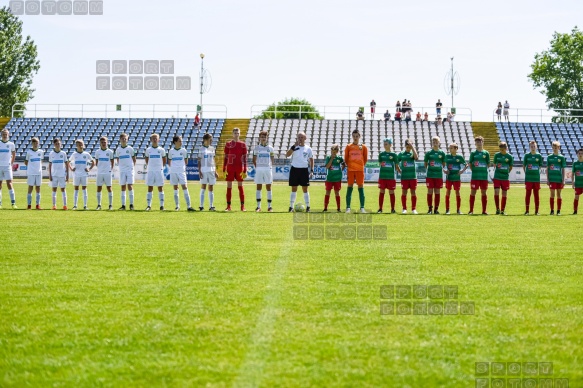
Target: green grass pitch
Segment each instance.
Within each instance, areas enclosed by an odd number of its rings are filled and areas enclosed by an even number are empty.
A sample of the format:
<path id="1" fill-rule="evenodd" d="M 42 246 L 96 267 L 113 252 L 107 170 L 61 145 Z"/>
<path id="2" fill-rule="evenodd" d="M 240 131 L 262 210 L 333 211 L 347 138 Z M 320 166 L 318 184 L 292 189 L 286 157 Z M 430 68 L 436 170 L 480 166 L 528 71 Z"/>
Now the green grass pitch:
<path id="1" fill-rule="evenodd" d="M 158 212 L 158 197 L 154 196 L 152 213 L 142 212 L 146 205 L 144 184 L 136 185 L 136 211 L 26 211 L 26 185 L 16 183 L 18 211 L 10 209 L 7 190 L 4 186 L 0 247 L 0 386 L 135 387 L 160 386 L 261 387 L 476 387 L 475 362 L 553 362 L 553 378 L 568 378 L 570 387 L 583 387 L 583 282 L 581 238 L 583 216 L 572 216 L 573 189 L 565 189 L 562 217 L 549 217 L 548 189 L 541 190 L 541 216 L 523 217 L 524 187 L 513 185 L 508 203 L 508 216 L 427 216 L 424 185 L 418 189 L 418 208 L 422 215 L 371 215 L 373 225 L 386 225 L 386 240 L 299 240 L 294 237 L 294 215 L 288 214 L 289 188 L 284 184 L 274 184 L 274 214 L 255 214 L 254 185 L 246 184 L 247 213 L 239 213 L 237 190 L 233 192 L 235 212 L 187 213 L 181 192 L 182 212 Z M 382 285 L 458 285 L 459 300 L 475 302 L 474 315 L 380 315 Z M 320 182 L 310 188 L 313 209 L 322 209 L 324 187 Z M 366 187 L 367 209 L 377 211 L 377 190 L 374 184 Z M 216 209 L 225 208 L 225 183 L 216 186 Z M 42 189 L 42 206 L 49 210 L 51 198 L 46 182 Z M 189 185 L 194 206 L 198 209 L 199 184 Z M 166 185 L 166 209 L 174 209 L 171 186 Z M 469 187 L 463 186 L 463 212 L 468 213 Z M 95 186 L 89 186 L 89 209 L 95 209 Z M 119 188 L 114 186 L 114 208 L 120 207 Z M 493 191 L 490 187 L 488 210 L 494 212 Z M 74 192 L 69 184 L 68 195 L 70 209 Z M 353 209 L 359 199 L 354 193 Z M 400 189 L 396 209 L 400 210 Z"/>

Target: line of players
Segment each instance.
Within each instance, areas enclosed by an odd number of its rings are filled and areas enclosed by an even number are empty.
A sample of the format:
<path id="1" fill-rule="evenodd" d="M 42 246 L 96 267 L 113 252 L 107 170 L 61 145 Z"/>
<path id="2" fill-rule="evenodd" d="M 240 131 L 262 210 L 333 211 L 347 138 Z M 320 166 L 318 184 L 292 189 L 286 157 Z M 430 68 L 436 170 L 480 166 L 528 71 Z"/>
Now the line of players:
<path id="1" fill-rule="evenodd" d="M 468 163 L 462 156 L 457 154 L 458 145 L 454 143 L 449 145 L 449 155 L 441 150 L 439 137 L 432 137 L 432 149 L 426 152 L 424 162 L 427 172 L 426 184 L 428 189 L 427 196 L 428 214 L 439 214 L 441 191 L 444 185 L 443 174 L 445 174 L 446 195 L 445 200 L 446 214 L 450 214 L 450 197 L 452 189 L 456 196 L 456 212 L 461 215 L 460 177 L 468 167 L 471 171 L 470 214 L 474 214 L 474 209 L 476 196 L 480 190 L 483 216 L 487 214 L 489 166 L 495 168 L 493 182 L 495 193 L 496 214 L 506 214 L 507 193 L 510 188 L 509 175 L 513 168 L 514 160 L 505 141 L 499 144 L 500 152 L 496 153 L 491 163 L 489 152 L 483 148 L 484 138 L 478 135 L 475 139 L 476 150 L 472 151 Z M 379 189 L 379 213 L 383 212 L 385 192 L 389 190 L 391 209 L 391 213 L 396 213 L 395 206 L 396 172 L 400 173 L 402 192 L 401 198 L 403 215 L 407 213 L 407 193 L 411 192 L 412 213 L 417 215 L 416 204 L 417 173 L 415 161 L 419 158 L 411 140 L 405 140 L 405 150 L 398 154 L 392 151 L 392 138 L 383 139 L 384 151 L 380 153 L 378 159 L 380 170 L 378 185 Z M 353 142 L 346 147 L 343 158 L 338 155 L 340 147 L 336 144 L 331 147 L 331 155 L 326 158 L 327 175 L 324 211 L 328 208 L 331 191 L 335 191 L 337 211 L 341 211 L 340 206 L 340 191 L 343 168 L 347 168 L 347 176 L 346 213 L 350 212 L 351 198 L 354 182 L 358 185 L 360 200 L 360 211 L 364 213 L 364 167 L 368 159 L 368 151 L 365 145 L 360 143 L 360 132 L 356 130 L 352 132 Z M 555 215 L 555 197 L 557 206 L 557 215 L 561 214 L 562 201 L 561 193 L 565 183 L 566 159 L 560 152 L 560 143 L 556 141 L 552 143 L 553 153 L 546 157 L 547 173 L 547 183 L 550 189 L 550 214 Z M 531 140 L 529 144 L 530 152 L 523 157 L 526 192 L 525 199 L 526 215 L 530 215 L 530 199 L 534 195 L 535 214 L 539 215 L 540 199 L 539 195 L 541 179 L 540 172 L 545 159 L 537 150 L 537 143 Z M 574 214 L 577 214 L 579 197 L 583 192 L 583 149 L 578 149 L 577 154 L 578 159 L 572 166 L 573 181 L 571 186 L 575 189 Z"/>
<path id="2" fill-rule="evenodd" d="M 508 152 L 506 143 L 500 143 L 500 152 L 495 155 L 491 164 L 489 152 L 484 150 L 482 136 L 475 139 L 476 150 L 472 152 L 468 163 L 457 153 L 458 147 L 455 143 L 449 146 L 450 153 L 446 155 L 440 148 L 440 139 L 434 136 L 431 148 L 425 156 L 428 214 L 439 214 L 440 192 L 444 184 L 441 174 L 446 173 L 446 214 L 450 213 L 450 192 L 455 191 L 457 213 L 461 215 L 460 176 L 469 166 L 472 172 L 470 202 L 470 214 L 473 214 L 476 194 L 480 190 L 482 199 L 482 214 L 487 214 L 488 167 L 495 166 L 494 182 L 496 214 L 505 214 L 507 192 L 509 188 L 509 174 L 513 167 L 514 158 Z M 134 209 L 133 183 L 136 158 L 134 149 L 128 145 L 128 135 L 121 134 L 120 145 L 115 152 L 109 149 L 107 137 L 100 137 L 100 148 L 95 153 L 95 159 L 85 151 L 83 140 L 76 140 L 76 151 L 69 157 L 62 151 L 60 139 L 53 139 L 54 148 L 49 154 L 49 179 L 53 194 L 53 209 L 56 209 L 57 190 L 61 188 L 63 209 L 67 209 L 66 185 L 71 170 L 74 174 L 75 197 L 73 209 L 77 209 L 80 186 L 83 194 L 83 209 L 87 208 L 87 179 L 91 169 L 97 165 L 97 210 L 101 209 L 102 187 L 106 186 L 110 211 L 113 207 L 112 170 L 116 158 L 120 169 L 121 210 L 126 210 L 126 191 L 129 192 L 130 210 Z M 173 186 L 176 210 L 180 210 L 179 201 L 179 185 L 182 189 L 188 210 L 193 211 L 186 179 L 186 167 L 188 152 L 183 148 L 181 136 L 174 136 L 173 147 L 167 152 L 158 145 L 159 136 L 154 134 L 150 136 L 151 146 L 146 151 L 147 211 L 151 210 L 153 188 L 157 186 L 161 210 L 164 210 L 164 169 L 167 162 L 170 170 L 170 182 Z M 360 142 L 360 132 L 356 129 L 352 134 L 353 142 L 345 147 L 344 158 L 338 155 L 340 147 L 335 143 L 325 161 L 327 172 L 325 184 L 324 212 L 328 210 L 331 192 L 335 192 L 337 208 L 340 212 L 340 193 L 343 168 L 347 168 L 348 187 L 346 197 L 346 213 L 350 211 L 354 183 L 359 188 L 360 212 L 364 212 L 364 168 L 368 160 L 368 148 Z M 385 192 L 389 190 L 391 213 L 395 213 L 396 172 L 401 173 L 402 201 L 403 214 L 407 214 L 407 193 L 411 191 L 412 214 L 417 214 L 416 205 L 417 172 L 415 162 L 419 158 L 411 140 L 405 140 L 405 150 L 398 154 L 392 152 L 392 139 L 386 138 L 383 142 L 385 151 L 379 154 L 379 214 L 383 211 Z M 302 187 L 306 209 L 310 212 L 309 181 L 313 175 L 314 163 L 311 148 L 305 144 L 307 135 L 300 132 L 286 156 L 292 158 L 289 182 L 291 188 L 289 212 L 294 211 L 298 185 Z M 247 148 L 245 142 L 239 141 L 240 129 L 234 128 L 232 140 L 226 143 L 222 170 L 227 182 L 227 211 L 231 211 L 232 183 L 237 180 L 242 212 L 245 211 L 243 183 L 247 169 Z M 267 186 L 268 211 L 272 211 L 272 168 L 274 161 L 274 149 L 267 144 L 268 133 L 263 131 L 253 153 L 255 172 L 257 211 L 261 211 L 262 184 Z M 215 211 L 213 189 L 218 177 L 215 164 L 215 151 L 210 134 L 205 134 L 198 155 L 198 161 L 201 187 L 199 210 L 204 210 L 205 191 L 208 185 L 210 210 Z M 536 142 L 530 141 L 530 153 L 525 155 L 523 162 L 526 183 L 525 214 L 529 214 L 531 194 L 534 194 L 535 214 L 539 214 L 540 169 L 543 165 L 543 157 L 537 151 Z M 562 209 L 561 191 L 564 187 L 566 160 L 560 153 L 560 144 L 553 141 L 553 153 L 546 158 L 548 168 L 547 183 L 551 190 L 550 207 L 554 215 L 554 200 L 557 196 L 557 215 Z M 40 189 L 44 151 L 39 149 L 39 141 L 34 137 L 26 156 L 28 183 L 28 208 L 32 208 L 32 192 L 36 189 L 36 208 L 40 210 Z M 0 146 L 0 207 L 2 181 L 6 179 L 12 205 L 16 208 L 11 168 L 15 155 L 13 143 L 9 142 L 9 131 L 4 129 Z M 573 165 L 573 186 L 575 190 L 574 213 L 577 214 L 578 200 L 583 191 L 583 148 L 577 152 L 578 160 Z"/>

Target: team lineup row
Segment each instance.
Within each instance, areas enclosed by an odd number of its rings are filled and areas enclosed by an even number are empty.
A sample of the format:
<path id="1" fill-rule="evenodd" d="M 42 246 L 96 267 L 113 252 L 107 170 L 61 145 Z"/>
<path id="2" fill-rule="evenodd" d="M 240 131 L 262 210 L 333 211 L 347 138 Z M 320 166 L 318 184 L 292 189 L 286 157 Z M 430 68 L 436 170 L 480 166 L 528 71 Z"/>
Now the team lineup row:
<path id="1" fill-rule="evenodd" d="M 483 148 L 483 137 L 475 138 L 476 151 L 471 152 L 469 162 L 457 154 L 458 144 L 450 144 L 448 155 L 440 149 L 440 139 L 434 136 L 431 149 L 425 155 L 428 214 L 439 214 L 441 188 L 446 185 L 445 212 L 450 213 L 450 197 L 452 189 L 456 196 L 456 212 L 461 215 L 460 176 L 468 167 L 471 171 L 470 215 L 474 213 L 475 197 L 480 190 L 482 203 L 482 214 L 487 214 L 488 167 L 495 167 L 493 182 L 495 192 L 496 214 L 505 214 L 507 192 L 510 186 L 509 177 L 514 161 L 505 142 L 499 143 L 500 150 L 490 163 L 490 153 Z M 61 149 L 61 141 L 57 138 L 53 140 L 54 149 L 49 152 L 49 181 L 52 188 L 53 209 L 56 209 L 57 189 L 62 191 L 63 209 L 67 209 L 66 185 L 69 179 L 69 171 L 73 172 L 74 198 L 73 210 L 78 208 L 79 187 L 83 194 L 83 209 L 87 208 L 87 179 L 92 168 L 97 166 L 97 210 L 101 209 L 102 187 L 106 187 L 108 193 L 109 209 L 113 210 L 112 171 L 116 160 L 119 167 L 119 181 L 121 188 L 121 210 L 126 210 L 126 191 L 129 192 L 129 209 L 134 210 L 133 188 L 136 153 L 128 143 L 128 135 L 121 134 L 120 145 L 115 152 L 108 148 L 108 137 L 100 137 L 100 148 L 92 156 L 84 150 L 84 140 L 75 140 L 76 150 L 69 157 Z M 161 211 L 164 210 L 164 167 L 169 166 L 170 182 L 174 189 L 175 210 L 179 210 L 179 186 L 181 186 L 188 211 L 195 211 L 192 206 L 186 178 L 186 166 L 189 156 L 183 147 L 181 136 L 175 136 L 168 152 L 158 145 L 159 135 L 151 134 L 151 145 L 145 152 L 147 196 L 147 211 L 151 210 L 153 188 L 157 187 Z M 343 171 L 347 170 L 346 212 L 351 212 L 352 191 L 356 183 L 359 195 L 360 211 L 364 213 L 364 169 L 368 160 L 368 148 L 360 142 L 361 134 L 356 129 L 352 134 L 352 143 L 346 146 L 343 157 L 339 155 L 340 148 L 338 144 L 333 145 L 325 163 L 326 170 L 324 211 L 328 211 L 331 193 L 335 193 L 337 211 L 341 211 L 340 191 Z M 416 204 L 417 173 L 415 162 L 419 157 L 411 140 L 405 140 L 404 151 L 398 154 L 392 151 L 392 139 L 386 137 L 383 141 L 384 151 L 379 154 L 379 213 L 383 212 L 385 192 L 389 192 L 392 213 L 396 213 L 395 204 L 396 174 L 401 174 L 401 192 L 402 213 L 407 214 L 407 194 L 411 191 L 411 212 L 417 215 Z M 526 187 L 525 203 L 527 216 L 530 212 L 530 197 L 534 196 L 535 214 L 539 214 L 540 170 L 546 160 L 547 180 L 551 194 L 550 202 L 551 214 L 555 211 L 555 197 L 559 216 L 562 203 L 561 192 L 565 184 L 566 160 L 560 153 L 560 143 L 553 142 L 553 153 L 545 158 L 537 152 L 537 143 L 530 141 L 530 152 L 524 156 L 523 165 Z M 299 132 L 296 141 L 285 155 L 292 158 L 289 182 L 291 188 L 289 212 L 296 211 L 297 186 L 302 186 L 306 211 L 310 212 L 310 198 L 308 189 L 314 168 L 314 160 L 311 148 L 306 145 L 306 134 Z M 226 143 L 222 170 L 227 182 L 227 211 L 231 211 L 232 183 L 237 180 L 241 210 L 245 212 L 245 197 L 243 185 L 247 170 L 247 145 L 239 139 L 241 130 L 234 128 L 233 139 Z M 267 144 L 268 133 L 264 131 L 259 134 L 259 144 L 254 148 L 252 161 L 255 167 L 257 211 L 261 211 L 262 185 L 266 184 L 268 211 L 272 211 L 271 185 L 273 181 L 272 168 L 274 161 L 274 149 Z M 205 193 L 208 185 L 209 210 L 214 212 L 214 188 L 218 174 L 215 163 L 215 149 L 211 146 L 212 136 L 206 133 L 197 155 L 201 187 L 199 210 L 204 210 Z M 40 210 L 40 190 L 44 152 L 38 148 L 39 141 L 34 137 L 26 156 L 28 190 L 27 207 L 32 209 L 32 192 L 36 190 L 36 208 Z M 5 128 L 0 145 L 0 207 L 2 180 L 7 182 L 12 206 L 16 207 L 11 167 L 15 157 L 14 144 L 9 141 L 9 133 Z M 577 151 L 578 160 L 572 166 L 573 186 L 575 190 L 574 215 L 577 211 L 579 197 L 583 192 L 583 148 Z"/>

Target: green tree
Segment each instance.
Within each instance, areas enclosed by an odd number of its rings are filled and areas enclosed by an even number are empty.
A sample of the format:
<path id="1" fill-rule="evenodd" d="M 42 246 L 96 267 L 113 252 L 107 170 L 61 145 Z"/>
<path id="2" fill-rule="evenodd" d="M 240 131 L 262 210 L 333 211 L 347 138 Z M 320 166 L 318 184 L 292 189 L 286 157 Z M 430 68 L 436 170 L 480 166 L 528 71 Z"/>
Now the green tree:
<path id="1" fill-rule="evenodd" d="M 254 118 L 260 119 L 268 119 L 272 118 L 283 119 L 317 119 L 319 120 L 324 118 L 314 106 L 308 101 L 304 99 L 294 98 L 289 98 L 277 103 L 272 104 L 268 107 L 259 115 Z"/>
<path id="2" fill-rule="evenodd" d="M 534 62 L 531 66 L 532 72 L 528 76 L 535 88 L 542 88 L 541 93 L 545 95 L 549 109 L 566 109 L 564 115 L 583 116 L 583 110 L 576 111 L 575 109 L 583 109 L 583 33 L 576 27 L 569 33 L 554 33 L 550 49 L 536 54 Z M 583 118 L 569 118 L 559 116 L 552 121 L 575 122 L 583 122 Z"/>
<path id="3" fill-rule="evenodd" d="M 33 77 L 40 69 L 40 65 L 37 59 L 37 48 L 29 35 L 23 41 L 22 30 L 22 21 L 12 14 L 7 6 L 0 8 L 0 116 L 10 117 L 12 112 L 12 106 L 16 103 L 25 103 L 32 99 L 34 90 L 31 88 Z"/>

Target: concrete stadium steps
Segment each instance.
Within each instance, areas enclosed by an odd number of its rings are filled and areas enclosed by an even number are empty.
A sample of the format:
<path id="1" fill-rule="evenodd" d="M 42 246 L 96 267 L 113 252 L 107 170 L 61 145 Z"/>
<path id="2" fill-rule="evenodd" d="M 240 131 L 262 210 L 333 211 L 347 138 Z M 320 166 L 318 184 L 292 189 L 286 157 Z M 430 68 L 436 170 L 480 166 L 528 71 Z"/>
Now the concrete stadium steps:
<path id="1" fill-rule="evenodd" d="M 491 159 L 499 151 L 499 147 L 500 139 L 495 123 L 491 122 L 472 122 L 472 126 L 475 137 L 480 136 L 484 137 L 484 148 L 490 153 Z"/>
<path id="2" fill-rule="evenodd" d="M 215 160 L 217 168 L 217 171 L 221 172 L 223 163 L 224 155 L 225 143 L 232 139 L 232 132 L 234 128 L 240 128 L 240 138 L 242 142 L 246 140 L 250 122 L 250 119 L 226 119 L 223 125 L 221 135 L 217 143 Z M 248 142 L 246 146 L 249 146 Z M 225 179 L 221 177 L 220 179 Z"/>
<path id="3" fill-rule="evenodd" d="M 1 119 L 0 117 L 0 131 L 3 130 L 10 120 L 10 118 L 6 118 L 2 117 Z"/>

